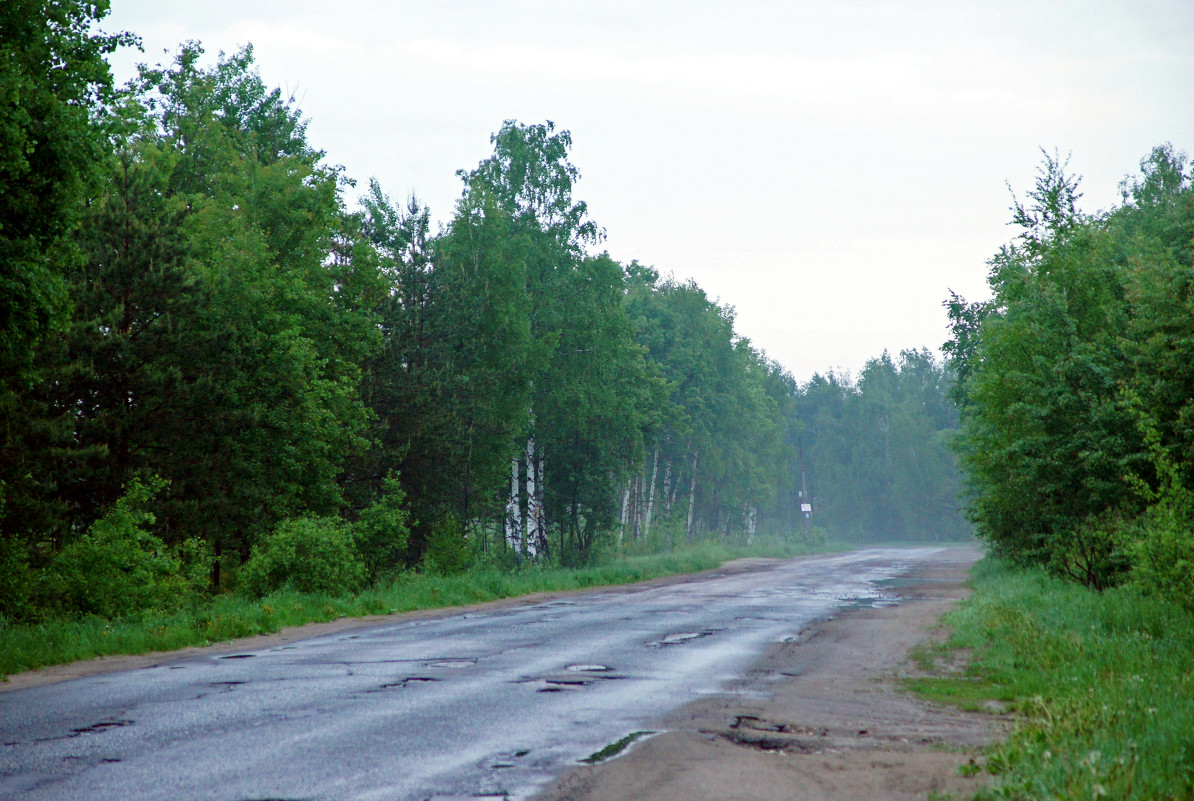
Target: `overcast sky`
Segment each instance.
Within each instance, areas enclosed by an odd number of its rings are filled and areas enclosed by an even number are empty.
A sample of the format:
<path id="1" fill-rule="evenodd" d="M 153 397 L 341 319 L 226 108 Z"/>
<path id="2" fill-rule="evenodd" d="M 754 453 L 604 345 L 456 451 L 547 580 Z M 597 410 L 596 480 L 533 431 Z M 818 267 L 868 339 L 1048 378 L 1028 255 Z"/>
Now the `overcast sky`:
<path id="1" fill-rule="evenodd" d="M 372 176 L 397 200 L 415 192 L 443 222 L 461 191 L 455 170 L 472 168 L 491 151 L 489 136 L 507 119 L 554 122 L 573 136 L 572 161 L 583 174 L 575 192 L 608 235 L 605 247 L 620 261 L 638 260 L 681 279 L 693 278 L 712 296 L 737 309 L 739 331 L 802 380 L 830 369 L 856 371 L 884 350 L 929 347 L 937 352 L 947 333 L 942 302 L 951 288 L 974 300 L 985 296 L 986 262 L 1011 235 L 1007 181 L 1022 195 L 1031 186 L 1042 147 L 1071 155 L 1070 169 L 1084 176 L 1085 210 L 1105 209 L 1118 201 L 1117 185 L 1157 143 L 1194 151 L 1194 3 L 1190 0 L 857 0 L 717 1 L 394 0 L 210 0 L 182 3 L 153 0 L 116 0 L 104 28 L 139 33 L 146 51 L 121 53 L 112 60 L 119 81 L 129 78 L 136 61 L 167 61 L 182 40 L 199 40 L 211 55 L 252 43 L 263 80 L 294 93 L 310 122 L 308 138 L 364 187 Z"/>

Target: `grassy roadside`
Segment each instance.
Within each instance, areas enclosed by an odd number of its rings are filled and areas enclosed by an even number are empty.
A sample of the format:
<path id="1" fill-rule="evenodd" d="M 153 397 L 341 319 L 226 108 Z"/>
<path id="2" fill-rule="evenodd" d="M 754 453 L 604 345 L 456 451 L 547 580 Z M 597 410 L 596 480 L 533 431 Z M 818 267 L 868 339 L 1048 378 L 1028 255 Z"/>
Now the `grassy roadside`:
<path id="1" fill-rule="evenodd" d="M 224 594 L 191 609 L 112 620 L 97 618 L 50 621 L 32 625 L 10 625 L 0 619 L 0 678 L 23 671 L 100 656 L 138 654 L 214 643 L 252 635 L 273 633 L 285 627 L 335 619 L 456 606 L 549 591 L 560 591 L 631 583 L 657 577 L 697 572 L 714 568 L 732 559 L 747 557 L 787 557 L 834 550 L 835 546 L 812 547 L 798 542 L 762 541 L 753 546 L 732 547 L 708 543 L 667 553 L 616 558 L 599 565 L 581 568 L 531 568 L 510 572 L 484 566 L 453 576 L 408 572 L 381 586 L 348 596 L 278 591 L 260 599 Z"/>
<path id="2" fill-rule="evenodd" d="M 995 777 L 980 799 L 1194 799 L 1194 616 L 1156 597 L 1144 597 L 1123 588 L 1099 594 L 1037 572 L 1014 570 L 988 557 L 972 570 L 973 594 L 943 620 L 953 631 L 947 643 L 919 654 L 924 661 L 947 660 L 956 649 L 969 649 L 970 665 L 962 675 L 908 681 L 909 688 L 931 700 L 979 710 L 993 699 L 1015 713 L 1016 726 L 1008 741 L 989 750 L 984 767 Z"/>

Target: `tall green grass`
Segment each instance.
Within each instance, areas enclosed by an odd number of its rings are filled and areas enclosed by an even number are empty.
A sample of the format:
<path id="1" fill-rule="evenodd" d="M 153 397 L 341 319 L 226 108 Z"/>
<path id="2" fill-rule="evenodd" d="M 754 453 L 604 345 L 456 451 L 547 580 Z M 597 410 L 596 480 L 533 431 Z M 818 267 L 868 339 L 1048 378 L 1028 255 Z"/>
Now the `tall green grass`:
<path id="1" fill-rule="evenodd" d="M 258 599 L 232 594 L 221 595 L 192 608 L 165 614 L 151 613 L 113 620 L 92 617 L 80 620 L 54 620 L 28 625 L 8 624 L 0 617 L 0 676 L 100 656 L 164 651 L 276 632 L 281 628 L 334 619 L 457 606 L 548 591 L 563 591 L 636 582 L 657 577 L 713 569 L 731 559 L 745 557 L 790 557 L 835 548 L 782 540 L 761 540 L 754 546 L 736 546 L 708 543 L 671 552 L 609 559 L 605 563 L 583 568 L 527 568 L 511 571 L 481 565 L 459 575 L 409 572 L 360 593 L 343 596 L 282 590 Z"/>
<path id="2" fill-rule="evenodd" d="M 911 681 L 912 688 L 930 697 L 975 708 L 983 698 L 1000 700 L 1015 713 L 1016 727 L 1007 741 L 991 750 L 985 764 L 995 778 L 979 799 L 1194 799 L 1194 616 L 1159 596 L 1143 596 L 1126 588 L 1097 593 L 1034 571 L 1014 570 L 989 558 L 978 564 L 972 574 L 974 593 L 944 619 L 954 630 L 945 648 L 972 648 L 967 676 Z"/>

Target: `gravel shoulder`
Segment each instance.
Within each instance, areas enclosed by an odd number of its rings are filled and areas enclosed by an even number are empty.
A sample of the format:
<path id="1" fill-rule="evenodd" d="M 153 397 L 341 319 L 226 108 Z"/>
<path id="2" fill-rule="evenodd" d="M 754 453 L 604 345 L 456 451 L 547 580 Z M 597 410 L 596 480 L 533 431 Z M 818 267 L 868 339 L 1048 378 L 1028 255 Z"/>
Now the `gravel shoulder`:
<path id="1" fill-rule="evenodd" d="M 946 550 L 935 562 L 917 568 L 891 590 L 900 597 L 899 604 L 850 610 L 804 631 L 796 641 L 776 645 L 742 680 L 721 694 L 702 698 L 657 722 L 658 734 L 640 739 L 622 755 L 598 765 L 577 767 L 536 799 L 540 801 L 635 799 L 641 801 L 691 801 L 698 799 L 854 801 L 865 799 L 971 798 L 984 779 L 959 775 L 958 766 L 968 763 L 983 746 L 1005 735 L 1009 721 L 1002 717 L 934 707 L 897 689 L 899 678 L 919 674 L 908 658 L 909 650 L 924 640 L 945 637 L 938 618 L 966 594 L 966 570 L 981 554 L 976 547 Z"/>

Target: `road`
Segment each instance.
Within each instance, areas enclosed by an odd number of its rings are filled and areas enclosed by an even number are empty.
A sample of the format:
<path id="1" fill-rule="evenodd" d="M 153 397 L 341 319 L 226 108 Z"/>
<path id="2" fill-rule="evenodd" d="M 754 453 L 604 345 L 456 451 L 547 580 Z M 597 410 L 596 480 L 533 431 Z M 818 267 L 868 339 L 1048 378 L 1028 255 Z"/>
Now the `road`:
<path id="1" fill-rule="evenodd" d="M 600 590 L 542 603 L 381 625 L 260 650 L 184 658 L 145 668 L 0 694 L 0 798 L 43 800 L 215 799 L 219 801 L 382 799 L 528 798 L 563 770 L 629 733 L 646 730 L 664 714 L 702 695 L 723 691 L 771 646 L 843 606 L 886 602 L 882 584 L 940 552 L 938 548 L 868 550 L 768 564 L 745 572 L 722 571 L 660 586 Z"/>

